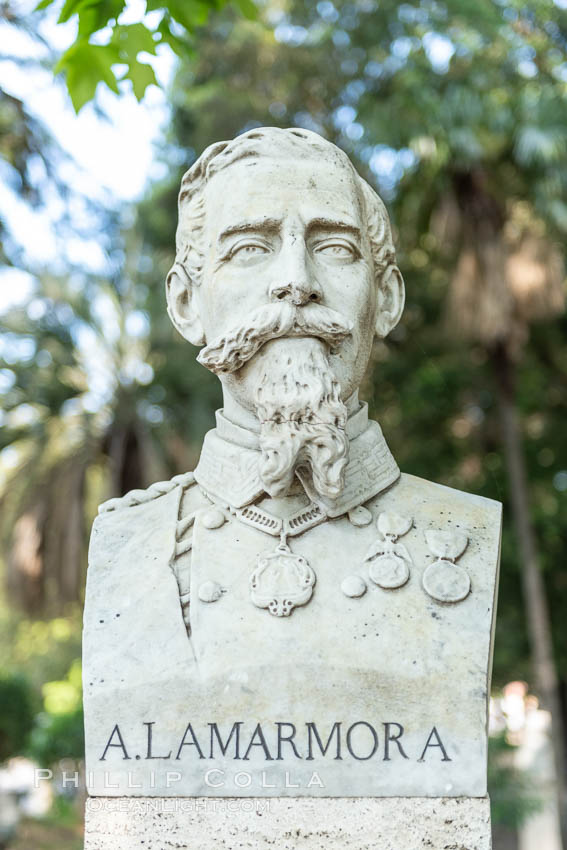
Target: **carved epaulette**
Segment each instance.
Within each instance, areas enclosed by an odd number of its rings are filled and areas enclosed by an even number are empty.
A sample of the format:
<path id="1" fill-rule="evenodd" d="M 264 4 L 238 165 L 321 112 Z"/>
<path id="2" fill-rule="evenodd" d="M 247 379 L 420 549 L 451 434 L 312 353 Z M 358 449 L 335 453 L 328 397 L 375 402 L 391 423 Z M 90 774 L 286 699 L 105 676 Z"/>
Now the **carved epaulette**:
<path id="1" fill-rule="evenodd" d="M 122 497 L 111 499 L 101 504 L 98 509 L 99 514 L 110 512 L 124 508 L 131 507 L 146 503 L 154 500 L 170 492 L 177 487 L 181 487 L 186 488 L 195 483 L 193 472 L 189 472 L 178 475 L 167 481 L 157 482 L 153 484 L 145 490 L 139 489 L 132 490 Z"/>

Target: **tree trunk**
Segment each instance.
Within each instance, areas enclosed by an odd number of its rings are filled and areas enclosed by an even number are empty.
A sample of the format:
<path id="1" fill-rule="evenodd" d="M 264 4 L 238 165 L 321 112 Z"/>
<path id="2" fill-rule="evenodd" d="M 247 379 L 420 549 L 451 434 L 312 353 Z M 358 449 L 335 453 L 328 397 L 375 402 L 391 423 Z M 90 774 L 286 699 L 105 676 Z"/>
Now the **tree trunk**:
<path id="1" fill-rule="evenodd" d="M 562 841 L 563 849 L 567 850 L 567 800 L 566 796 L 564 734 L 559 683 L 554 660 L 549 612 L 539 560 L 536 538 L 530 510 L 527 472 L 518 412 L 515 401 L 515 367 L 503 343 L 493 350 L 492 359 L 498 390 L 498 399 L 501 427 L 509 485 L 512 514 L 516 533 L 527 621 L 528 634 L 531 650 L 535 686 L 543 707 L 551 712 L 553 746 Z"/>

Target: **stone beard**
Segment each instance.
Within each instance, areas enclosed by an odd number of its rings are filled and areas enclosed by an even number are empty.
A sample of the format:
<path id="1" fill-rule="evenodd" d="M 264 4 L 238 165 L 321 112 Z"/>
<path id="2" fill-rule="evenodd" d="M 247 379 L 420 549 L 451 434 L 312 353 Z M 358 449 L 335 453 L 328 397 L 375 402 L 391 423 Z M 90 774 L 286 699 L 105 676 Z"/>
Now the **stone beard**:
<path id="1" fill-rule="evenodd" d="M 340 397 L 340 384 L 334 373 L 330 346 L 338 344 L 350 333 L 351 324 L 340 314 L 321 305 L 296 306 L 286 302 L 279 302 L 260 310 L 243 326 L 236 328 L 204 349 L 199 356 L 199 361 L 217 374 L 235 373 L 235 380 L 252 386 L 256 414 L 260 423 L 260 446 L 262 454 L 259 472 L 267 493 L 273 497 L 286 495 L 292 486 L 295 473 L 303 480 L 310 478 L 314 490 L 324 501 L 337 499 L 344 484 L 344 471 L 348 461 L 349 442 L 345 432 L 347 409 Z M 283 335 L 293 339 L 282 340 Z"/>
<path id="2" fill-rule="evenodd" d="M 261 370 L 255 394 L 257 414 L 261 424 L 259 441 L 262 454 L 259 471 L 266 490 L 272 496 L 281 496 L 290 491 L 296 471 L 300 478 L 310 474 L 314 490 L 325 500 L 334 500 L 341 492 L 344 482 L 344 471 L 348 461 L 349 443 L 345 432 L 347 410 L 339 395 L 340 387 L 333 373 L 325 343 L 311 338 L 306 346 L 304 339 L 300 358 L 296 357 L 293 344 L 275 342 L 268 344 L 259 363 Z"/>

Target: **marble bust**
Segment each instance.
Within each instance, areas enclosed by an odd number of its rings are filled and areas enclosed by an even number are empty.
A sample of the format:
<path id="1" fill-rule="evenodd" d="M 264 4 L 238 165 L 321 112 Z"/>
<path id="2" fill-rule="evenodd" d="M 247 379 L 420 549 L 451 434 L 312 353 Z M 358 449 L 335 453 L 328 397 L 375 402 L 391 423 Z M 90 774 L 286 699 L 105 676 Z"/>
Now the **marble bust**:
<path id="1" fill-rule="evenodd" d="M 401 473 L 378 426 L 357 394 L 369 362 L 374 338 L 384 338 L 401 319 L 405 294 L 385 205 L 338 148 L 308 130 L 261 128 L 209 147 L 184 176 L 181 187 L 175 261 L 167 279 L 167 310 L 178 332 L 201 349 L 197 360 L 220 377 L 225 401 L 194 470 L 102 504 L 91 538 L 84 635 L 84 676 L 87 759 L 91 794 L 185 796 L 480 796 L 486 795 L 486 725 L 501 523 L 500 504 Z"/>

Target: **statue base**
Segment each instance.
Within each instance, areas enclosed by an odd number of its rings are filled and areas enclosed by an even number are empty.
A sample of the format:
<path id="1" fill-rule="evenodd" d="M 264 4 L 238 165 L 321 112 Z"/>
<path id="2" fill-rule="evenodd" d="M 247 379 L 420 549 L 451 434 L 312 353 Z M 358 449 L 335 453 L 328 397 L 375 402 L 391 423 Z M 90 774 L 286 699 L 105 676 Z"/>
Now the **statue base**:
<path id="1" fill-rule="evenodd" d="M 388 798 L 261 798 L 90 797 L 86 803 L 85 850 L 186 850 L 234 850 L 245 847 L 251 850 L 319 850 L 324 846 L 326 850 L 444 850 L 449 847 L 464 850 L 492 850 L 489 797 L 425 798 L 392 797 Z"/>

